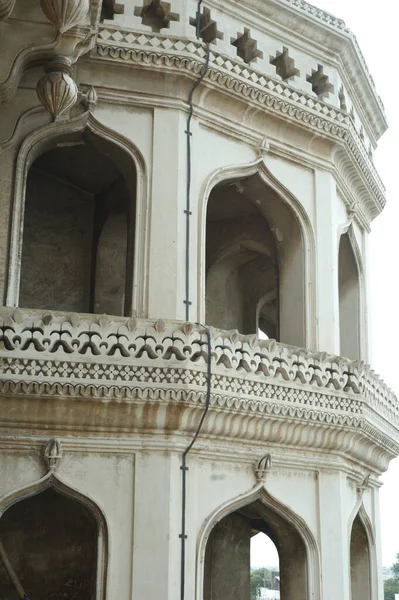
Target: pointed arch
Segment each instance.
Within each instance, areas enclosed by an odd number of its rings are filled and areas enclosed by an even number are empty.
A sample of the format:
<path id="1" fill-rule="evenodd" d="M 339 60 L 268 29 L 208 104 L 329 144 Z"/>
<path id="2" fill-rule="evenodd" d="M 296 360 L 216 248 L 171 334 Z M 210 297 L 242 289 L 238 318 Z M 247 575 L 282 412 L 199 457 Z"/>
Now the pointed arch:
<path id="1" fill-rule="evenodd" d="M 57 477 L 51 470 L 47 475 L 25 487 L 17 489 L 6 495 L 0 498 L 0 532 L 3 518 L 6 518 L 7 512 L 17 508 L 22 507 L 23 503 L 33 499 L 37 501 L 41 500 L 47 492 L 53 492 L 67 501 L 67 507 L 72 502 L 77 507 L 81 506 L 84 511 L 90 515 L 95 525 L 95 533 L 97 545 L 95 556 L 95 586 L 91 597 L 96 600 L 105 600 L 107 587 L 108 555 L 108 529 L 105 517 L 100 508 L 95 501 L 65 483 Z M 84 581 L 82 584 L 84 590 Z M 62 517 L 64 520 L 65 514 Z"/>
<path id="2" fill-rule="evenodd" d="M 316 540 L 304 520 L 288 507 L 272 496 L 266 489 L 262 482 L 247 492 L 220 506 L 213 512 L 204 524 L 199 534 L 197 544 L 196 585 L 196 600 L 204 600 L 205 557 L 207 545 L 212 532 L 217 524 L 221 522 L 224 518 L 250 506 L 256 506 L 261 517 L 265 517 L 269 514 L 274 514 L 278 520 L 285 523 L 295 534 L 302 545 L 303 556 L 302 569 L 303 584 L 306 589 L 304 598 L 321 599 L 321 571 L 319 550 Z M 278 539 L 274 536 L 273 542 L 278 546 Z M 296 577 L 299 571 L 296 570 Z M 284 557 L 280 556 L 280 560 Z"/>
<path id="3" fill-rule="evenodd" d="M 136 204 L 135 209 L 134 248 L 131 249 L 132 277 L 127 283 L 127 289 L 133 300 L 133 305 L 129 307 L 127 314 L 135 313 L 144 317 L 147 304 L 147 292 L 139 282 L 147 281 L 146 272 L 146 246 L 144 238 L 148 229 L 146 221 L 148 217 L 148 174 L 143 156 L 134 144 L 128 139 L 104 125 L 89 113 L 84 114 L 71 120 L 56 122 L 42 126 L 28 135 L 23 142 L 18 154 L 15 170 L 14 200 L 13 200 L 8 262 L 6 301 L 7 306 L 18 306 L 20 286 L 26 188 L 29 169 L 40 156 L 53 148 L 59 143 L 66 145 L 68 141 L 88 132 L 119 149 L 131 162 L 136 174 L 135 183 L 135 194 Z"/>
<path id="4" fill-rule="evenodd" d="M 206 278 L 210 271 L 206 260 L 207 246 L 207 213 L 212 194 L 223 186 L 252 186 L 252 191 L 244 190 L 244 194 L 252 194 L 252 203 L 256 205 L 272 233 L 279 256 L 277 260 L 279 267 L 278 303 L 280 315 L 280 340 L 294 345 L 314 348 L 316 343 L 315 316 L 316 299 L 315 294 L 315 241 L 313 229 L 306 211 L 299 201 L 270 171 L 262 157 L 248 164 L 228 166 L 215 171 L 205 183 L 200 200 L 199 272 L 198 303 L 200 307 L 200 321 L 206 322 L 205 300 L 206 296 Z M 261 196 L 270 195 L 271 201 L 266 204 Z M 283 224 L 286 218 L 290 219 L 291 228 Z M 295 230 L 293 238 L 289 232 L 290 228 Z M 246 244 L 246 248 L 250 251 L 255 250 Z M 258 290 L 266 293 L 271 290 Z M 255 306 L 254 313 L 260 308 Z M 258 247 L 257 252 L 262 253 Z"/>
<path id="5" fill-rule="evenodd" d="M 338 277 L 340 328 L 340 354 L 355 360 L 365 359 L 365 325 L 363 315 L 365 315 L 364 271 L 362 257 L 351 222 L 341 228 L 338 249 Z"/>
<path id="6" fill-rule="evenodd" d="M 348 535 L 349 553 L 350 564 L 349 564 L 351 588 L 351 600 L 371 600 L 378 596 L 377 555 L 375 535 L 374 528 L 361 498 L 360 497 L 350 518 Z"/>

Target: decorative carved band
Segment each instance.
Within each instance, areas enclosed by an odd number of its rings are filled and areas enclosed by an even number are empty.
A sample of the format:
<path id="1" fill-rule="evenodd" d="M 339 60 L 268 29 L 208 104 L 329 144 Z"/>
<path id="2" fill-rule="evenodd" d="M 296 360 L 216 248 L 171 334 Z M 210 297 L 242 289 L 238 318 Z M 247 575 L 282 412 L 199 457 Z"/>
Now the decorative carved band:
<path id="1" fill-rule="evenodd" d="M 354 128 L 349 115 L 342 111 L 291 87 L 283 81 L 278 81 L 254 69 L 227 56 L 211 51 L 207 79 L 211 83 L 245 99 L 254 102 L 287 118 L 294 120 L 334 138 L 346 145 L 375 199 L 375 205 L 370 197 L 367 208 L 370 217 L 374 218 L 385 206 L 385 189 L 362 141 Z M 99 31 L 97 42 L 94 52 L 101 58 L 143 65 L 148 69 L 149 66 L 191 71 L 196 77 L 202 72 L 205 53 L 204 46 L 199 42 L 172 36 L 166 37 L 152 33 L 130 30 L 117 29 L 104 25 Z"/>
<path id="2" fill-rule="evenodd" d="M 74 313 L 69 316 L 56 316 L 48 312 L 41 315 L 25 315 L 18 309 L 11 313 L 3 313 L 0 319 L 1 365 L 1 380 L 6 381 L 51 381 L 52 394 L 59 394 L 75 395 L 71 388 L 76 385 L 91 385 L 98 388 L 89 393 L 121 396 L 115 388 L 123 389 L 122 395 L 130 396 L 128 389 L 145 382 L 176 384 L 176 389 L 189 382 L 197 386 L 205 386 L 205 370 L 208 359 L 206 336 L 202 328 L 191 323 L 138 320 L 134 318 L 83 317 Z M 271 340 L 259 340 L 256 335 L 244 336 L 235 331 L 223 331 L 212 329 L 212 384 L 215 392 L 235 394 L 242 400 L 253 397 L 292 400 L 303 398 L 307 410 L 326 409 L 342 411 L 347 415 L 362 415 L 364 403 L 389 423 L 399 427 L 399 409 L 396 397 L 366 364 L 344 358 L 284 345 Z"/>

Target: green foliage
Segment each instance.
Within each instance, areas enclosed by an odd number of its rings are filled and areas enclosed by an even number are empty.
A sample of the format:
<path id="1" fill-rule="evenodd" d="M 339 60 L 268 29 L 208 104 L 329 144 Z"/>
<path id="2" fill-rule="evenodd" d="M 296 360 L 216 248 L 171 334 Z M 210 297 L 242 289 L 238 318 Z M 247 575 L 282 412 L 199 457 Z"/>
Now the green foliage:
<path id="1" fill-rule="evenodd" d="M 393 578 L 387 579 L 384 583 L 384 600 L 394 600 L 395 594 L 399 594 L 399 552 L 396 556 L 397 562 L 392 565 L 391 569 L 393 574 Z"/>
<path id="2" fill-rule="evenodd" d="M 390 578 L 392 579 L 387 579 L 384 583 L 384 600 L 394 600 L 395 598 L 395 594 L 399 594 L 399 579 L 395 578 Z"/>
<path id="3" fill-rule="evenodd" d="M 271 588 L 271 571 L 266 568 L 255 569 L 251 570 L 250 583 L 250 596 L 251 600 L 256 600 L 256 592 L 258 587 L 262 587 Z"/>
<path id="4" fill-rule="evenodd" d="M 394 575 L 395 580 L 396 579 L 399 579 L 399 552 L 396 556 L 396 558 L 397 562 L 392 565 L 391 569 Z"/>

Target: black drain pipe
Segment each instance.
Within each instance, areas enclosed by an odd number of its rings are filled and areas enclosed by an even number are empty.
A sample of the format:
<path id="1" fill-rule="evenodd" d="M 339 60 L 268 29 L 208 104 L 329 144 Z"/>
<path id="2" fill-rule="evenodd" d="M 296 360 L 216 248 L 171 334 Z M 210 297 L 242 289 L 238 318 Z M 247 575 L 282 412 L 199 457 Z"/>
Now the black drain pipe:
<path id="1" fill-rule="evenodd" d="M 187 474 L 188 468 L 186 462 L 187 457 L 197 439 L 203 424 L 210 405 L 211 385 L 211 342 L 210 331 L 208 327 L 202 326 L 205 330 L 207 339 L 207 351 L 208 355 L 207 368 L 207 386 L 205 404 L 204 410 L 193 438 L 182 455 L 182 463 L 180 468 L 182 473 L 182 502 L 181 525 L 181 532 L 180 536 L 181 540 L 181 575 L 180 596 L 180 600 L 185 600 L 185 548 L 187 536 L 186 533 L 186 508 L 187 486 Z"/>
<path id="2" fill-rule="evenodd" d="M 186 321 L 190 321 L 190 308 L 191 304 L 190 297 L 190 283 L 189 279 L 190 269 L 190 230 L 191 204 L 191 138 L 192 134 L 191 129 L 191 124 L 193 113 L 193 96 L 195 91 L 205 77 L 208 71 L 209 65 L 210 52 L 209 43 L 206 43 L 206 60 L 204 68 L 199 78 L 194 83 L 190 91 L 188 99 L 189 109 L 186 128 L 187 150 L 187 178 L 186 201 L 186 207 L 185 211 L 186 219 L 186 249 L 185 272 L 186 276 L 185 287 L 185 317 Z M 197 7 L 196 20 L 196 36 L 199 41 L 200 38 L 200 21 L 201 13 L 200 8 L 203 0 L 199 0 Z"/>
<path id="3" fill-rule="evenodd" d="M 186 541 L 187 537 L 186 530 L 187 474 L 188 469 L 187 464 L 187 457 L 197 439 L 203 425 L 210 404 L 211 382 L 211 341 L 209 328 L 203 326 L 206 332 L 208 356 L 207 369 L 207 386 L 205 403 L 205 407 L 193 438 L 183 453 L 181 467 L 181 492 L 182 498 L 181 521 L 181 534 L 180 532 L 181 546 L 180 587 L 180 600 L 185 600 L 185 575 Z M 189 110 L 188 114 L 186 130 L 187 142 L 187 176 L 186 207 L 185 211 L 186 219 L 186 238 L 185 283 L 185 315 L 186 321 L 190 321 L 190 308 L 191 304 L 190 297 L 190 230 L 191 204 L 191 123 L 194 109 L 193 104 L 193 100 L 194 92 L 206 76 L 209 67 L 210 51 L 209 42 L 206 45 L 206 59 L 204 68 L 200 76 L 194 83 L 188 97 Z M 200 38 L 201 5 L 204 0 L 199 0 L 197 5 L 196 20 L 196 35 L 198 41 Z"/>

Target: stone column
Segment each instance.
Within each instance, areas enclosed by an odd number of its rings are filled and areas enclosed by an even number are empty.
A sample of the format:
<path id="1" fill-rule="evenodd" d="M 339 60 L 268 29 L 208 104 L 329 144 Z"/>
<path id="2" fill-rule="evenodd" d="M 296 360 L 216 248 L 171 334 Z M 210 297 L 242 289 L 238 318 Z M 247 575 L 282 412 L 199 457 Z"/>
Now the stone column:
<path id="1" fill-rule="evenodd" d="M 339 354 L 340 347 L 339 338 L 339 307 L 338 284 L 338 221 L 336 213 L 336 187 L 333 177 L 330 173 L 317 170 L 315 174 L 315 181 L 316 199 L 315 204 L 316 218 L 317 248 L 316 257 L 317 263 L 316 267 L 317 273 L 317 304 L 316 313 L 317 330 L 316 335 L 318 350 Z"/>
<path id="2" fill-rule="evenodd" d="M 249 597 L 250 585 L 250 541 L 251 525 L 249 519 L 237 514 L 233 514 L 226 517 L 216 525 L 209 538 L 205 556 L 204 600 L 242 600 Z"/>
<path id="3" fill-rule="evenodd" d="M 178 111 L 161 108 L 154 109 L 153 158 L 150 229 L 149 284 L 149 318 L 185 319 L 185 292 L 184 288 L 185 276 L 185 208 L 186 156 L 185 115 Z"/>
<path id="4" fill-rule="evenodd" d="M 322 583 L 322 600 L 350 600 L 349 541 L 348 522 L 350 511 L 346 502 L 345 494 L 346 478 L 344 474 L 332 472 L 319 472 L 319 532 L 321 559 Z"/>

